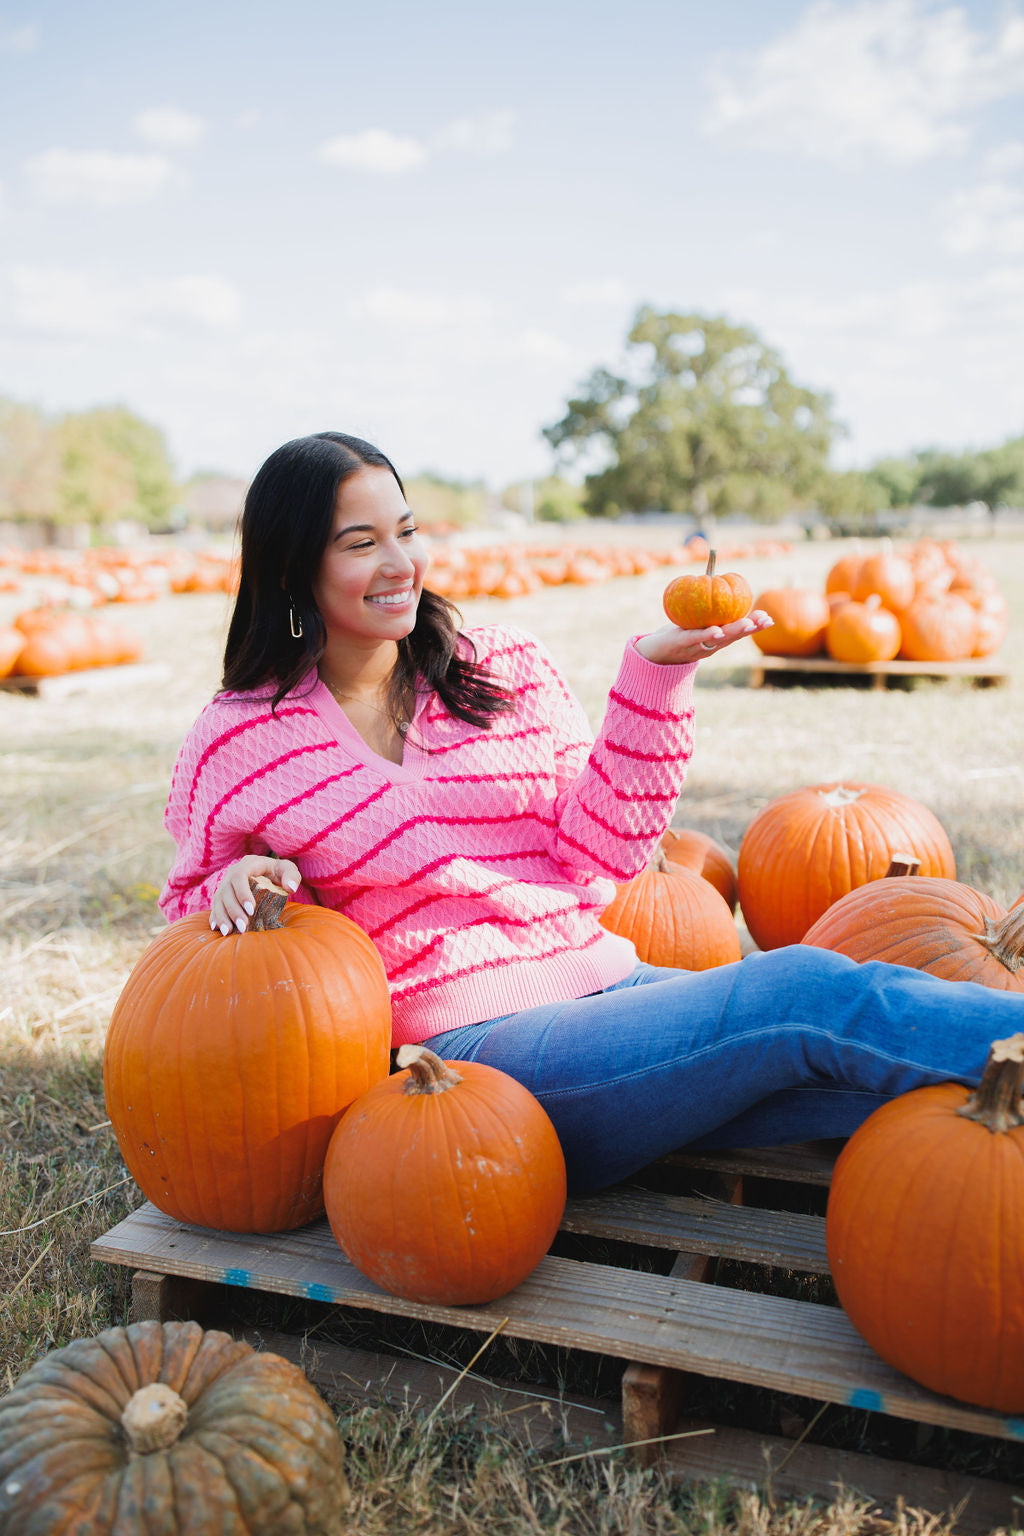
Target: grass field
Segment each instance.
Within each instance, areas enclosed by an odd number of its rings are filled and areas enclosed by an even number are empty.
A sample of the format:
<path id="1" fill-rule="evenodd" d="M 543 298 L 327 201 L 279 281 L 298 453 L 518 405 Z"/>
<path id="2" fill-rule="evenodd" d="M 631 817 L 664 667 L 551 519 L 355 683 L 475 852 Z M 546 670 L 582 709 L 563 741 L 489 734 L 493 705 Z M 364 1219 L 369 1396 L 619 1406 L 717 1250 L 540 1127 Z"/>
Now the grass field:
<path id="1" fill-rule="evenodd" d="M 125 1318 L 127 1274 L 89 1263 L 88 1242 L 139 1203 L 106 1120 L 101 1083 L 102 1038 L 113 1002 L 141 950 L 164 923 L 154 903 L 172 852 L 160 818 L 180 737 L 217 686 L 228 599 L 193 594 L 165 599 L 119 613 L 144 636 L 147 660 L 167 668 L 159 682 L 114 693 L 51 700 L 0 693 L 0 975 L 0 1391 L 41 1353 Z M 710 832 L 735 852 L 751 815 L 776 795 L 803 784 L 839 778 L 883 783 L 924 801 L 940 817 L 954 845 L 960 877 L 1008 905 L 1024 888 L 1024 541 L 992 541 L 972 547 L 997 574 L 1013 618 L 1002 654 L 1011 676 L 1002 688 L 974 688 L 964 681 L 918 682 L 875 692 L 856 685 L 749 689 L 745 670 L 756 654 L 750 641 L 701 666 L 696 755 L 674 821 Z M 854 1504 L 840 1502 L 824 1513 L 774 1511 L 757 1498 L 664 1491 L 655 1475 L 582 1465 L 536 1475 L 497 1430 L 453 1420 L 445 1427 L 357 1415 L 344 1421 L 352 1449 L 355 1530 L 455 1532 L 487 1521 L 495 1532 L 560 1531 L 854 1532 L 887 1528 Z M 550 646 L 596 725 L 626 637 L 660 624 L 664 571 L 589 588 L 554 588 L 511 601 L 479 600 L 461 605 L 467 625 L 498 619 L 530 629 Z M 789 555 L 741 563 L 755 591 L 789 581 L 820 586 L 838 545 L 800 544 Z M 904 1529 L 942 1529 L 908 1514 Z M 629 529 L 622 543 L 660 536 Z"/>

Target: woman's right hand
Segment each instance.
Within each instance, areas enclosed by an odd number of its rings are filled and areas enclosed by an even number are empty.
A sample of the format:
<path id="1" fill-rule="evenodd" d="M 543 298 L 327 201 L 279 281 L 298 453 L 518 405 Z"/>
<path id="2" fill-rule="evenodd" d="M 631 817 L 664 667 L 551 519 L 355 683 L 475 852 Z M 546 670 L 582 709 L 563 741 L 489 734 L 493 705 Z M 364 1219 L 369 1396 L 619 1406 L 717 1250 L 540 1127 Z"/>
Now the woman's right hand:
<path id="1" fill-rule="evenodd" d="M 215 892 L 210 913 L 210 927 L 226 936 L 234 929 L 241 933 L 246 930 L 248 920 L 253 914 L 255 906 L 249 882 L 251 877 L 263 876 L 292 893 L 298 889 L 301 879 L 297 866 L 289 860 L 257 855 L 243 857 L 227 868 Z"/>

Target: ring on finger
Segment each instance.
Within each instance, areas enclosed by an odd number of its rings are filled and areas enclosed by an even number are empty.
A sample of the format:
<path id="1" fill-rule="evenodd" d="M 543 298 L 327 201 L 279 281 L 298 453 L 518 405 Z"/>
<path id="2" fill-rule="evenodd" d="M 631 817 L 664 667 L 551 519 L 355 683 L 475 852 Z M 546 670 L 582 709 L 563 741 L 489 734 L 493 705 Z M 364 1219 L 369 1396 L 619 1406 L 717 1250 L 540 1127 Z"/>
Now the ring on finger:
<path id="1" fill-rule="evenodd" d="M 704 641 L 700 643 L 701 649 L 707 652 L 712 652 L 715 648 L 714 644 Z"/>

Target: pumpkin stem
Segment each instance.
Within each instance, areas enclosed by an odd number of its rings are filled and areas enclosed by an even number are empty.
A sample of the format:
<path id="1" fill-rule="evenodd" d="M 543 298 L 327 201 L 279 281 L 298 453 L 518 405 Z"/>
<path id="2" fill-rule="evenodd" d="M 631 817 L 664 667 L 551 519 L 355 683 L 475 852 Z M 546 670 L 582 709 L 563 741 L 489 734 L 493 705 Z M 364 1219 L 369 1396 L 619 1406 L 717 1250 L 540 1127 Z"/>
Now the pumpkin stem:
<path id="1" fill-rule="evenodd" d="M 985 932 L 976 936 L 1005 967 L 1015 974 L 1024 962 L 1024 902 L 1009 910 L 1003 919 L 996 922 L 985 917 Z"/>
<path id="2" fill-rule="evenodd" d="M 886 878 L 904 876 L 917 875 L 920 870 L 921 861 L 913 853 L 895 852 L 890 855 L 890 863 L 886 873 Z"/>
<path id="3" fill-rule="evenodd" d="M 650 861 L 649 867 L 655 871 L 664 873 L 669 871 L 669 862 L 662 847 L 659 844 L 654 851 Z"/>
<path id="4" fill-rule="evenodd" d="M 1008 1038 L 993 1042 L 980 1084 L 964 1104 L 957 1109 L 957 1114 L 986 1126 L 993 1134 L 1024 1126 L 1024 1102 L 1021 1097 L 1024 1086 L 1024 1033 L 1018 1033 Z"/>
<path id="5" fill-rule="evenodd" d="M 709 551 L 705 574 L 710 578 L 714 576 L 716 563 L 716 550 L 712 548 Z"/>
<path id="6" fill-rule="evenodd" d="M 282 887 L 277 885 L 264 876 L 250 877 L 249 883 L 255 902 L 255 911 L 248 924 L 248 932 L 265 931 L 282 928 L 281 915 L 289 898 L 289 893 Z"/>
<path id="7" fill-rule="evenodd" d="M 413 1044 L 405 1044 L 399 1048 L 395 1060 L 399 1068 L 409 1068 L 410 1074 L 403 1091 L 407 1094 L 435 1094 L 447 1091 L 464 1080 L 453 1068 L 425 1046 Z"/>
<path id="8" fill-rule="evenodd" d="M 177 1441 L 187 1422 L 188 1408 L 182 1397 L 167 1384 L 154 1383 L 137 1390 L 129 1400 L 121 1416 L 121 1423 L 132 1454 L 143 1455 L 168 1449 Z"/>

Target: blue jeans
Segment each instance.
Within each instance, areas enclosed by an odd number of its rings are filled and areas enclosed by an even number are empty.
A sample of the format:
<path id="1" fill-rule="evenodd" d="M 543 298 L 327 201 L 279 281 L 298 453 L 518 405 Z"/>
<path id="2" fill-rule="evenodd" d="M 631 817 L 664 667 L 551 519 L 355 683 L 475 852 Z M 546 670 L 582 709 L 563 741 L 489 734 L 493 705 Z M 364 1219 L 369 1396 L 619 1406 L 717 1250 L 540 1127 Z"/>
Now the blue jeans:
<path id="1" fill-rule="evenodd" d="M 575 1194 L 604 1188 L 679 1146 L 754 1146 L 849 1135 L 880 1103 L 916 1087 L 940 1081 L 978 1082 L 992 1041 L 1024 1029 L 1024 994 L 998 991 L 975 983 L 951 983 L 908 968 L 876 962 L 861 964 L 826 950 L 796 944 L 701 973 L 639 965 L 627 978 L 598 994 L 534 1008 L 439 1034 L 424 1042 L 446 1060 L 479 1060 L 516 1078 L 537 1096 L 555 1125 L 566 1157 L 570 1188 Z"/>

